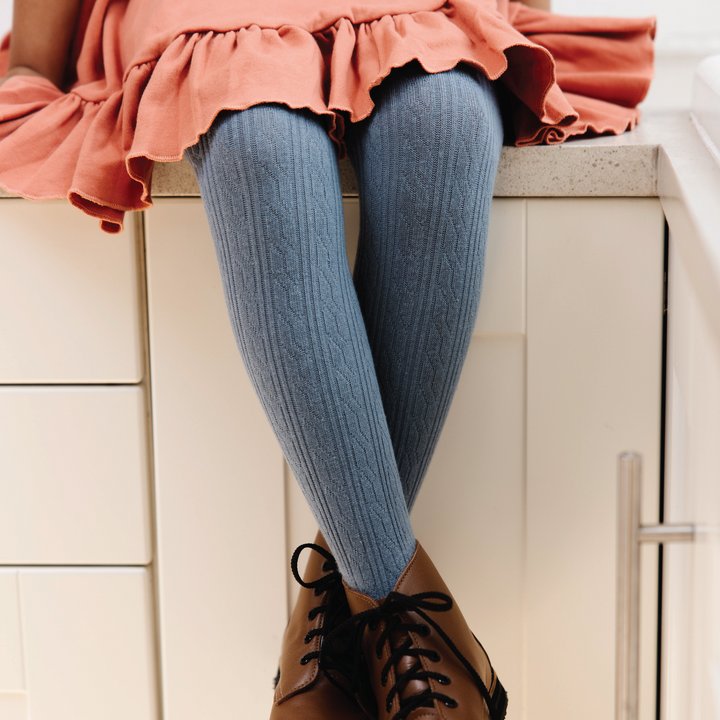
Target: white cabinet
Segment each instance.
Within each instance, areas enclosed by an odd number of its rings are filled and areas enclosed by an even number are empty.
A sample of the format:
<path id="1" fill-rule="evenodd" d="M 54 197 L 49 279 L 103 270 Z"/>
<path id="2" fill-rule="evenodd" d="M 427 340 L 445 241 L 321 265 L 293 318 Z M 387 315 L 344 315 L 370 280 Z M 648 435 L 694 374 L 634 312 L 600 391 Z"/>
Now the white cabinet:
<path id="1" fill-rule="evenodd" d="M 0 386 L 0 564 L 75 564 L 140 565 L 149 563 L 152 557 L 149 470 L 144 392 L 141 387 L 63 386 Z"/>
<path id="2" fill-rule="evenodd" d="M 138 258 L 138 243 L 134 223 L 130 222 L 121 236 L 109 236 L 100 230 L 96 220 L 84 216 L 66 202 L 55 201 L 40 204 L 18 199 L 3 198 L 0 202 L 0 383 L 137 383 L 143 378 L 143 350 Z"/>
<path id="3" fill-rule="evenodd" d="M 526 327 L 527 217 L 527 200 L 495 198 L 491 207 L 491 211 L 481 300 L 474 334 L 487 336 L 499 334 L 524 335 Z"/>
<path id="4" fill-rule="evenodd" d="M 0 719 L 10 720 L 159 720 L 152 623 L 153 611 L 148 570 L 139 569 L 76 569 L 0 568 Z"/>
<path id="5" fill-rule="evenodd" d="M 570 200 L 495 201 L 515 222 L 518 250 L 505 252 L 515 258 L 515 285 L 506 280 L 507 296 L 483 297 L 516 320 L 489 334 L 477 328 L 451 412 L 414 515 L 414 526 L 439 566 L 472 625 L 490 653 L 511 699 L 508 718 L 573 718 L 579 713 L 599 720 L 612 717 L 614 676 L 615 460 L 618 452 L 629 447 L 645 453 L 649 519 L 657 512 L 662 336 L 663 217 L 657 200 Z M 643 647 L 643 718 L 654 718 L 657 564 L 646 563 Z M 510 276 L 508 268 L 494 267 L 492 249 L 497 237 L 491 237 L 487 263 L 487 275 Z M 509 246 L 513 235 L 507 233 L 501 242 Z M 514 226 L 508 217 L 501 227 Z"/>
<path id="6" fill-rule="evenodd" d="M 494 660 L 511 698 L 509 718 L 605 719 L 613 713 L 615 513 L 616 454 L 631 447 L 646 455 L 647 520 L 656 520 L 659 475 L 664 221 L 658 200 L 495 200 L 493 207 L 481 311 L 453 406 L 413 517 L 414 526 Z M 293 546 L 313 539 L 315 526 L 291 478 L 249 384 L 232 337 L 207 224 L 198 200 L 165 200 L 147 214 L 148 280 L 159 535 L 160 614 L 162 618 L 164 699 L 168 720 L 190 720 L 204 710 L 223 718 L 239 712 L 241 696 L 258 717 L 268 712 L 272 676 L 282 632 L 287 564 Z M 643 718 L 654 718 L 657 564 L 645 563 Z M 248 596 L 242 579 L 264 577 L 262 615 L 242 634 Z M 357 231 L 357 202 L 345 200 L 349 255 L 352 259 Z M 212 652 L 240 679 L 232 688 L 206 665 Z M 249 647 L 256 661 L 252 669 L 243 664 Z"/>
<path id="7" fill-rule="evenodd" d="M 0 669 L 0 716 L 1 720 L 159 720 L 152 570 L 145 567 L 153 558 L 148 408 L 144 388 L 145 340 L 140 237 L 133 222 L 122 237 L 109 237 L 99 230 L 96 223 L 61 201 L 42 204 L 6 198 L 0 199 L 0 565 Z"/>
<path id="8" fill-rule="evenodd" d="M 10 296 L 0 295 L 0 330 L 13 340 L 0 349 L 0 562 L 16 565 L 158 565 L 150 568 L 0 568 L 0 719 L 7 720 L 155 719 L 160 684 L 165 720 L 267 716 L 287 609 L 296 592 L 286 564 L 295 545 L 313 539 L 314 526 L 247 377 L 232 335 L 209 229 L 199 199 L 166 200 L 145 214 L 153 448 L 146 444 L 147 388 L 141 383 L 144 336 L 133 233 L 107 239 L 86 228 L 34 217 L 47 206 L 64 219 L 63 205 L 33 206 L 9 199 L 0 204 L 15 239 L 0 239 L 0 253 L 15 270 L 0 269 Z M 615 457 L 620 450 L 636 449 L 645 455 L 646 521 L 656 520 L 658 501 L 662 334 L 663 215 L 655 199 L 496 199 L 493 205 L 481 309 L 455 400 L 413 517 L 414 526 L 489 652 L 511 696 L 509 720 L 570 720 L 579 712 L 593 720 L 612 715 L 615 530 Z M 657 566 L 649 550 L 644 579 L 642 720 L 654 717 Z M 157 573 L 161 678 L 154 677 L 151 572 Z M 353 257 L 357 231 L 358 201 L 345 199 L 348 254 Z M 47 328 L 28 340 L 27 327 L 42 328 L 44 306 L 52 306 Z M 39 303 L 24 280 L 39 272 Z M 150 458 L 154 460 L 154 504 L 147 484 Z M 154 555 L 150 513 L 154 507 L 157 551 Z M 118 701 L 116 678 L 130 690 Z M 55 225 L 70 236 L 50 241 Z"/>
<path id="9" fill-rule="evenodd" d="M 158 535 L 159 607 L 164 707 L 166 720 L 265 718 L 272 701 L 272 681 L 277 669 L 277 654 L 286 622 L 286 560 L 283 458 L 239 357 L 227 315 L 215 253 L 200 200 L 160 201 L 146 214 L 149 321 Z"/>
<path id="10" fill-rule="evenodd" d="M 527 477 L 527 700 L 529 717 L 572 718 L 580 708 L 584 717 L 600 720 L 611 717 L 614 712 L 616 505 L 616 458 L 621 450 L 637 450 L 644 457 L 644 522 L 658 521 L 662 370 L 664 216 L 656 199 L 528 200 Z M 655 717 L 657 597 L 657 548 L 644 549 L 641 667 L 642 674 L 641 718 Z"/>

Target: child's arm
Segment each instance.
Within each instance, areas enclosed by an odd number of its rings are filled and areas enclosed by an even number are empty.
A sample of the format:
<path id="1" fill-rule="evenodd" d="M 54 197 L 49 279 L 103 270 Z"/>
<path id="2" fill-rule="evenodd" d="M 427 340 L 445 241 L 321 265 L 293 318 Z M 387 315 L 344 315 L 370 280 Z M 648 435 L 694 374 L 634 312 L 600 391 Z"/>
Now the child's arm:
<path id="1" fill-rule="evenodd" d="M 46 77 L 59 87 L 62 82 L 70 49 L 77 23 L 82 0 L 14 0 L 13 20 L 8 73 L 0 82 L 14 75 L 33 75 Z"/>

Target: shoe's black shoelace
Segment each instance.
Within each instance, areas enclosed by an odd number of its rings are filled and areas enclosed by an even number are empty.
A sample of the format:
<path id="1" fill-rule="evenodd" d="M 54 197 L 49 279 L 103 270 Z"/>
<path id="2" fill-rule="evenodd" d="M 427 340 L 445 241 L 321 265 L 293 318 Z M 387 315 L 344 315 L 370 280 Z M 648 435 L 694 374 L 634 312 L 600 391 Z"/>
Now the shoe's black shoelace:
<path id="1" fill-rule="evenodd" d="M 314 659 L 318 658 L 320 669 L 328 679 L 348 696 L 353 697 L 352 692 L 348 690 L 353 686 L 353 660 L 352 646 L 353 628 L 348 626 L 346 622 L 350 615 L 341 575 L 332 554 L 320 546 L 307 542 L 296 549 L 291 560 L 291 570 L 297 582 L 303 587 L 313 590 L 316 597 L 325 596 L 322 602 L 315 606 L 308 614 L 308 621 L 313 622 L 319 615 L 324 614 L 319 627 L 311 629 L 305 637 L 304 642 L 308 646 L 315 637 L 320 637 L 320 648 L 304 655 L 299 659 L 302 666 Z M 299 558 L 304 549 L 312 549 L 326 558 L 321 570 L 326 574 L 314 581 L 306 582 L 301 578 L 298 567 Z M 336 673 L 341 674 L 347 680 L 345 684 L 338 682 Z M 327 640 L 331 634 L 333 640 Z"/>
<path id="2" fill-rule="evenodd" d="M 391 645 L 390 656 L 381 671 L 381 683 L 384 688 L 387 684 L 390 670 L 404 657 L 416 657 L 416 662 L 405 672 L 396 677 L 386 696 L 386 711 L 390 713 L 394 698 L 398 695 L 400 707 L 391 720 L 404 720 L 417 708 L 431 708 L 435 699 L 451 708 L 459 706 L 457 700 L 449 695 L 433 691 L 428 687 L 424 691 L 405 698 L 400 697 L 403 688 L 412 681 L 434 679 L 442 685 L 449 685 L 452 679 L 441 673 L 424 669 L 420 658 L 425 657 L 431 662 L 439 662 L 441 658 L 437 651 L 415 647 L 409 635 L 398 647 L 392 648 L 392 638 L 397 633 L 404 635 L 412 631 L 426 638 L 432 627 L 469 673 L 490 710 L 492 720 L 501 720 L 505 716 L 498 711 L 487 688 L 477 672 L 438 623 L 429 616 L 426 612 L 448 612 L 453 606 L 453 599 L 442 592 L 428 592 L 411 595 L 391 592 L 380 606 L 361 613 L 353 617 L 350 622 L 355 623 L 358 639 L 362 637 L 366 627 L 373 633 L 382 621 L 385 626 L 378 638 L 375 649 L 376 657 L 381 659 L 386 641 Z M 413 612 L 426 622 L 403 622 L 401 613 Z M 356 642 L 356 659 L 354 665 L 356 672 L 362 659 L 362 643 Z M 343 631 L 342 625 L 336 630 Z"/>

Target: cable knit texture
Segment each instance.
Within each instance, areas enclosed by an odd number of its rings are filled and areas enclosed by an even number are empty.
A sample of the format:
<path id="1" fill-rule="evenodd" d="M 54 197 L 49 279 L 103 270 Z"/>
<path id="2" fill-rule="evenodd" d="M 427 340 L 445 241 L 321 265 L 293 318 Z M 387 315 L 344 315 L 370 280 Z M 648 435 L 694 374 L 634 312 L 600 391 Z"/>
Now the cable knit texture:
<path id="1" fill-rule="evenodd" d="M 502 139 L 501 123 L 491 83 L 479 72 L 463 67 L 436 81 L 431 76 L 413 75 L 414 68 L 401 68 L 390 79 L 402 83 L 403 92 L 378 93 L 382 98 L 370 119 L 349 130 L 351 156 L 361 193 L 361 224 L 359 250 L 355 270 L 355 283 L 371 346 L 407 504 L 411 509 L 440 435 L 471 338 L 481 293 L 487 228 L 493 186 Z"/>
<path id="2" fill-rule="evenodd" d="M 363 194 L 361 244 L 354 289 L 346 255 L 340 185 L 334 149 L 322 124 L 312 113 L 268 105 L 223 115 L 188 154 L 198 176 L 217 251 L 231 322 L 245 365 L 287 459 L 349 585 L 377 598 L 391 590 L 416 547 L 407 509 L 419 487 L 448 410 L 473 329 L 480 293 L 489 206 L 503 132 L 492 86 L 472 69 L 433 75 L 411 69 L 396 73 L 376 91 L 376 110 L 370 118 L 347 131 Z"/>

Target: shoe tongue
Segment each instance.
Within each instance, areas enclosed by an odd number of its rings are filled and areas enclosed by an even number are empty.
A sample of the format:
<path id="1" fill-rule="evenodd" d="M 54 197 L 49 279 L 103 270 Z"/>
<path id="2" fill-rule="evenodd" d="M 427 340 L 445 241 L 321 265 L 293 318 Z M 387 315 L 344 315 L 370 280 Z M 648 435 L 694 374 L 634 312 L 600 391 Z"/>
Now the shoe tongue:
<path id="1" fill-rule="evenodd" d="M 400 690 L 400 697 L 404 699 L 419 694 L 429 688 L 428 682 L 424 680 L 413 680 L 404 683 Z M 406 672 L 417 663 L 421 660 L 411 655 L 405 655 L 396 664 L 395 669 L 397 678 Z M 406 642 L 409 636 L 408 632 L 397 631 L 391 634 L 391 644 L 394 649 Z M 409 619 L 407 614 L 403 613 L 401 617 L 405 622 Z M 412 647 L 415 647 L 414 642 Z"/>
<path id="2" fill-rule="evenodd" d="M 418 544 L 414 556 L 395 586 L 394 591 L 407 595 L 411 595 L 431 591 L 444 593 L 450 595 L 450 591 L 422 546 Z M 421 693 L 429 688 L 429 682 L 422 680 L 413 680 L 403 685 L 400 694 L 401 698 L 406 698 Z M 405 656 L 396 664 L 396 671 L 398 676 L 411 668 L 419 659 L 412 656 Z M 425 624 L 422 618 L 413 613 L 405 612 L 400 615 L 404 622 Z M 410 635 L 406 631 L 403 638 L 399 632 L 393 634 L 399 637 L 393 637 L 393 647 L 398 647 Z M 423 645 L 422 638 L 418 638 L 419 644 Z"/>

